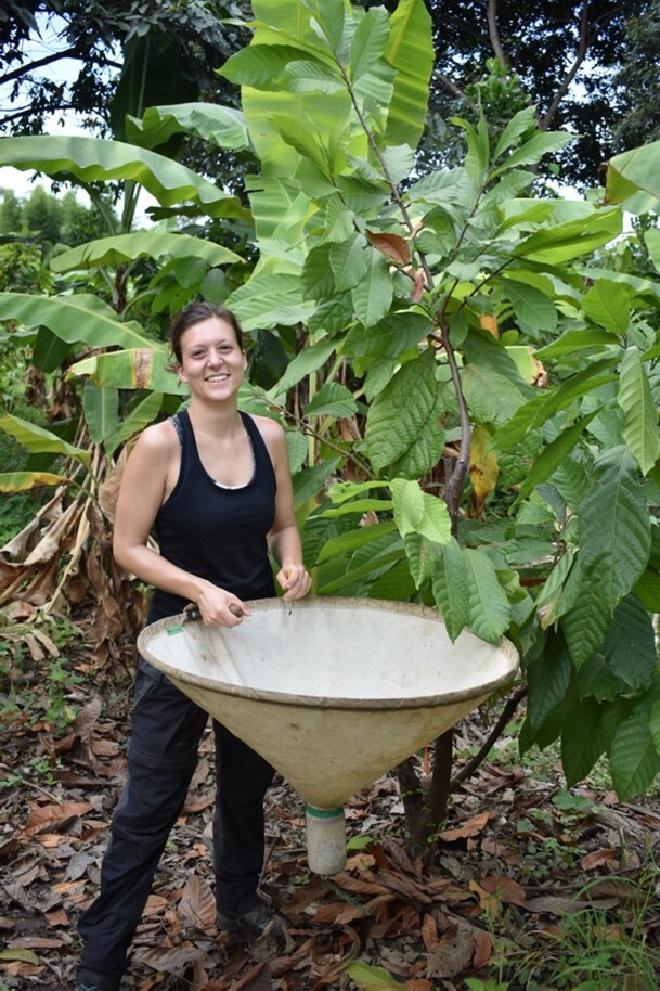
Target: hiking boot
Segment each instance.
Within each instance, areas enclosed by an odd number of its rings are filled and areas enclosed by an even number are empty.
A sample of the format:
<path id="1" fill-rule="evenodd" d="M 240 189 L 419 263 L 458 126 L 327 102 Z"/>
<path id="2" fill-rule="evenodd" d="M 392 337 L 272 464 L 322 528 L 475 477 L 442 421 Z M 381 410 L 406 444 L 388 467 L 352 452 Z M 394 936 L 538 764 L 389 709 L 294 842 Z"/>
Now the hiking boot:
<path id="1" fill-rule="evenodd" d="M 262 900 L 259 896 L 255 896 L 253 900 L 246 906 L 234 912 L 224 910 L 218 912 L 218 926 L 226 931 L 243 935 L 246 939 L 252 953 L 259 958 L 263 954 L 273 953 L 286 943 L 286 923 L 282 916 L 275 912 L 271 906 Z"/>
<path id="2" fill-rule="evenodd" d="M 115 976 L 87 969 L 83 967 L 79 967 L 77 973 L 74 991 L 119 991 L 120 985 L 120 978 Z"/>

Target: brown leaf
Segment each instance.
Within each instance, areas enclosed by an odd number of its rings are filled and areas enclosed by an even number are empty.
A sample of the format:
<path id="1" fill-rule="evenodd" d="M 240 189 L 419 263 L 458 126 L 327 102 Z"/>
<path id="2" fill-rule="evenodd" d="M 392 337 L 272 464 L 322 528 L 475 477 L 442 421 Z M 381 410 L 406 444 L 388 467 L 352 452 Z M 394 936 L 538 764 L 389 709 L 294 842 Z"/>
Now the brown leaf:
<path id="1" fill-rule="evenodd" d="M 269 964 L 265 963 L 258 963 L 252 967 L 239 979 L 231 983 L 230 987 L 230 991 L 270 991 L 272 984 Z"/>
<path id="2" fill-rule="evenodd" d="M 373 896 L 381 894 L 390 894 L 390 889 L 379 884 L 359 879 L 355 879 L 343 872 L 333 878 L 335 884 L 339 887 L 345 890 L 361 894 L 365 894 Z"/>
<path id="3" fill-rule="evenodd" d="M 180 814 L 182 816 L 189 815 L 203 811 L 215 803 L 215 797 L 214 793 L 210 793 L 195 800 L 186 799 L 186 802 Z"/>
<path id="4" fill-rule="evenodd" d="M 363 874 L 369 871 L 375 866 L 376 862 L 375 858 L 371 853 L 360 852 L 348 858 L 345 870 L 350 871 L 354 870 Z"/>
<path id="5" fill-rule="evenodd" d="M 438 948 L 439 942 L 438 929 L 436 921 L 433 916 L 429 914 L 425 914 L 421 932 L 422 938 L 427 952 L 433 952 Z"/>
<path id="6" fill-rule="evenodd" d="M 471 879 L 468 885 L 469 889 L 476 894 L 479 900 L 479 910 L 493 916 L 497 915 L 500 909 L 500 901 L 496 895 L 482 887 L 476 880 Z"/>
<path id="7" fill-rule="evenodd" d="M 74 729 L 80 736 L 84 742 L 90 739 L 92 731 L 96 724 L 101 713 L 103 704 L 101 696 L 92 696 L 92 698 L 80 711 L 74 723 Z"/>
<path id="8" fill-rule="evenodd" d="M 54 928 L 61 926 L 67 927 L 70 925 L 70 921 L 66 913 L 63 909 L 58 909 L 51 912 L 47 912 L 45 916 L 49 924 L 49 926 Z"/>
<path id="9" fill-rule="evenodd" d="M 37 640 L 43 645 L 50 656 L 54 658 L 60 656 L 59 648 L 55 645 L 51 638 L 41 629 L 35 628 L 33 632 Z"/>
<path id="10" fill-rule="evenodd" d="M 464 972 L 471 964 L 475 948 L 475 939 L 472 927 L 462 920 L 458 920 L 453 931 L 442 937 L 437 950 L 429 955 L 427 965 L 427 977 L 432 978 L 450 978 L 455 977 Z"/>
<path id="11" fill-rule="evenodd" d="M 459 839 L 475 836 L 480 833 L 492 817 L 492 811 L 485 811 L 475 816 L 459 827 L 439 833 L 439 839 L 449 843 Z"/>
<path id="12" fill-rule="evenodd" d="M 391 839 L 387 839 L 383 841 L 382 846 L 386 851 L 390 858 L 399 869 L 420 879 L 421 875 L 422 857 L 419 858 L 413 863 L 401 843 Z"/>
<path id="13" fill-rule="evenodd" d="M 583 857 L 581 861 L 581 865 L 584 870 L 591 870 L 606 863 L 611 862 L 618 861 L 619 853 L 616 849 L 610 848 L 605 848 L 593 851 Z"/>
<path id="14" fill-rule="evenodd" d="M 92 752 L 95 756 L 108 757 L 115 757 L 119 752 L 120 748 L 118 742 L 107 740 L 93 740 L 91 743 L 91 748 Z"/>
<path id="15" fill-rule="evenodd" d="M 378 871 L 377 879 L 385 885 L 391 890 L 413 902 L 422 902 L 424 905 L 430 903 L 432 899 L 408 876 L 401 874 L 394 874 L 389 871 Z"/>
<path id="16" fill-rule="evenodd" d="M 295 952 L 277 957 L 271 961 L 270 967 L 272 976 L 278 977 L 295 968 L 302 961 L 307 961 L 313 944 L 313 938 L 305 940 Z"/>
<path id="17" fill-rule="evenodd" d="M 386 909 L 398 900 L 394 895 L 389 894 L 387 895 L 379 895 L 364 904 L 364 909 L 366 914 L 374 915 L 378 918 L 382 919 L 386 914 Z"/>
<path id="18" fill-rule="evenodd" d="M 186 968 L 191 964 L 197 963 L 210 969 L 214 966 L 214 962 L 210 955 L 195 947 L 183 947 L 177 949 L 155 948 L 135 950 L 132 958 L 158 971 L 168 973 L 180 977 Z"/>
<path id="19" fill-rule="evenodd" d="M 479 884 L 487 891 L 497 896 L 498 899 L 505 903 L 513 904 L 524 906 L 526 902 L 526 894 L 524 889 L 515 880 L 508 876 L 502 875 L 495 875 L 481 878 Z"/>
<path id="20" fill-rule="evenodd" d="M 352 906 L 346 907 L 337 916 L 334 923 L 339 926 L 345 926 L 357 920 L 364 918 L 366 913 L 363 907 L 357 906 Z"/>
<path id="21" fill-rule="evenodd" d="M 56 753 L 65 753 L 71 750 L 75 744 L 77 737 L 75 733 L 71 733 L 54 742 L 53 747 Z"/>
<path id="22" fill-rule="evenodd" d="M 161 914 L 170 906 L 170 900 L 161 896 L 154 895 L 150 895 L 143 911 L 143 915 L 147 917 Z"/>
<path id="23" fill-rule="evenodd" d="M 427 285 L 425 272 L 421 269 L 415 269 L 413 275 L 413 279 L 414 285 L 412 295 L 412 300 L 415 304 L 419 302 L 423 295 Z"/>
<path id="24" fill-rule="evenodd" d="M 24 638 L 32 660 L 36 662 L 43 660 L 44 656 L 44 651 L 33 633 L 27 632 Z"/>
<path id="25" fill-rule="evenodd" d="M 59 833 L 41 833 L 36 838 L 38 844 L 44 848 L 44 850 L 54 850 L 63 843 L 66 842 L 66 837 Z"/>
<path id="26" fill-rule="evenodd" d="M 200 929 L 207 929 L 215 927 L 217 910 L 215 899 L 208 882 L 193 874 L 185 884 L 179 903 L 178 910 L 184 924 L 195 926 Z"/>
<path id="27" fill-rule="evenodd" d="M 312 922 L 316 924 L 335 924 L 338 915 L 346 909 L 346 901 L 334 901 L 322 905 L 314 909 L 310 905 L 306 912 L 310 917 Z"/>
<path id="28" fill-rule="evenodd" d="M 15 600 L 2 609 L 2 613 L 15 622 L 21 622 L 32 619 L 36 616 L 37 612 L 36 608 L 32 604 L 19 600 Z"/>
<path id="29" fill-rule="evenodd" d="M 13 938 L 9 945 L 9 949 L 45 950 L 50 949 L 59 949 L 66 945 L 65 939 L 32 936 Z"/>
<path id="30" fill-rule="evenodd" d="M 490 935 L 486 932 L 478 928 L 473 928 L 473 932 L 475 943 L 475 950 L 473 964 L 476 969 L 479 969 L 488 963 L 492 954 L 493 948 L 493 943 Z"/>
<path id="31" fill-rule="evenodd" d="M 409 265 L 411 260 L 410 251 L 409 247 L 405 239 L 399 235 L 387 233 L 374 232 L 367 230 L 366 235 L 367 239 L 380 251 L 385 255 L 400 265 Z"/>
<path id="32" fill-rule="evenodd" d="M 415 978 L 405 982 L 405 987 L 410 991 L 432 991 L 432 985 L 430 981 L 424 978 Z"/>
<path id="33" fill-rule="evenodd" d="M 44 806 L 34 803 L 30 803 L 28 816 L 24 832 L 24 836 L 34 836 L 57 823 L 62 825 L 70 819 L 78 817 L 92 810 L 93 806 L 87 802 L 67 802 L 60 804 L 52 804 Z"/>

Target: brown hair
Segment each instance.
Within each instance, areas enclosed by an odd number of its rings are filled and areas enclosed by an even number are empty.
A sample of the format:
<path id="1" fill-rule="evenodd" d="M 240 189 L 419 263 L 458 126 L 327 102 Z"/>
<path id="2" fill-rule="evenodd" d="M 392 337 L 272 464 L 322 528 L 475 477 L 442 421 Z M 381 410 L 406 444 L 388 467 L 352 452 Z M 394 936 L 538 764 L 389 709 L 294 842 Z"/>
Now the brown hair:
<path id="1" fill-rule="evenodd" d="M 182 360 L 181 347 L 181 339 L 186 330 L 195 324 L 214 317 L 224 321 L 232 327 L 239 348 L 243 351 L 243 332 L 236 316 L 230 309 L 200 300 L 188 304 L 177 314 L 172 323 L 169 336 L 170 340 L 170 346 L 173 358 L 180 364 Z"/>

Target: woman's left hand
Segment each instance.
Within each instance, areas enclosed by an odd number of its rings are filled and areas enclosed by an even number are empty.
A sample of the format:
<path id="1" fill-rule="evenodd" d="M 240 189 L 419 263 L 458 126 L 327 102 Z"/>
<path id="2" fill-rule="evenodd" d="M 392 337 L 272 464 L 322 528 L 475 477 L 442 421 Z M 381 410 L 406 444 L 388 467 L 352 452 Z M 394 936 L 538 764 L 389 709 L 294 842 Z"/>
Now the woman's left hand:
<path id="1" fill-rule="evenodd" d="M 292 602 L 305 596 L 311 588 L 311 579 L 303 564 L 288 563 L 283 566 L 277 575 L 277 580 L 284 591 L 283 600 L 286 602 Z"/>

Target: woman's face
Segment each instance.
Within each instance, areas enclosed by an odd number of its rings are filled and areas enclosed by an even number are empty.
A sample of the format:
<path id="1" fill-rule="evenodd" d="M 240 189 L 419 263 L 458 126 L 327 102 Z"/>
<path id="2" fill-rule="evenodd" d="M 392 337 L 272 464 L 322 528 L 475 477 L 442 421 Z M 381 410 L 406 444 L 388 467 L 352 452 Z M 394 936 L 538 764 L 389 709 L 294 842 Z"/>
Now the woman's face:
<path id="1" fill-rule="evenodd" d="M 180 339 L 181 361 L 178 367 L 179 378 L 190 386 L 193 396 L 213 400 L 225 400 L 235 395 L 243 379 L 247 363 L 245 354 L 238 345 L 233 328 L 230 323 L 217 317 L 211 317 L 187 327 Z"/>

